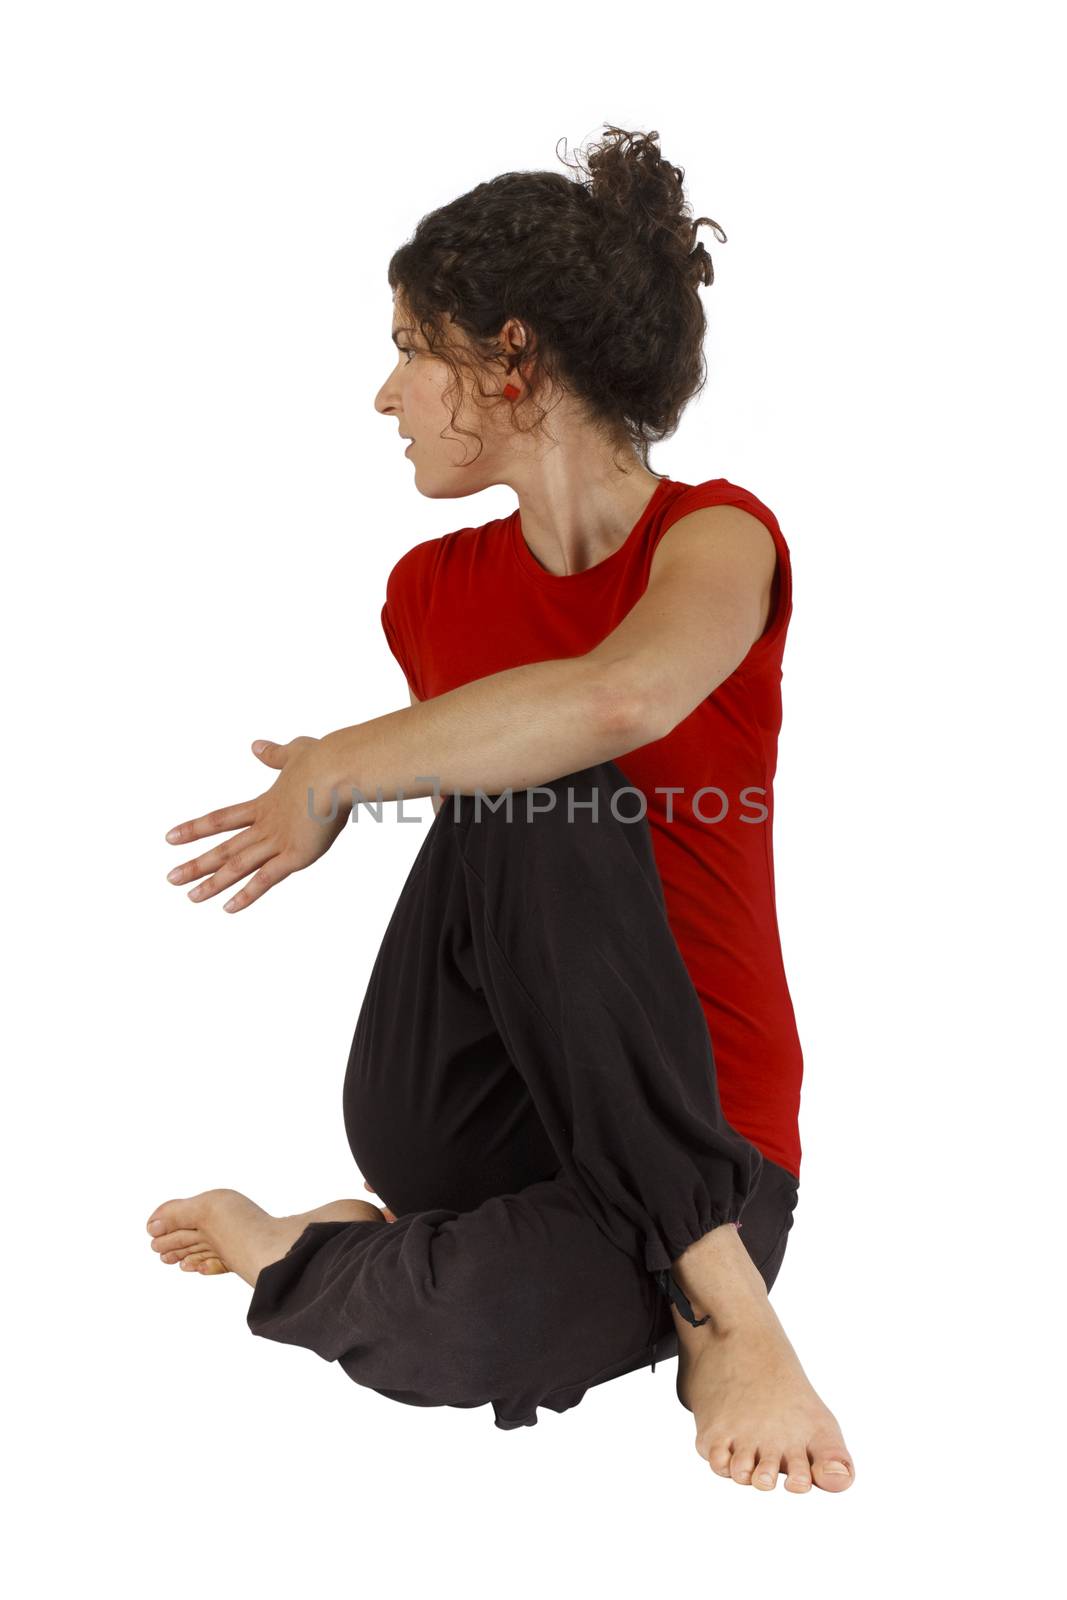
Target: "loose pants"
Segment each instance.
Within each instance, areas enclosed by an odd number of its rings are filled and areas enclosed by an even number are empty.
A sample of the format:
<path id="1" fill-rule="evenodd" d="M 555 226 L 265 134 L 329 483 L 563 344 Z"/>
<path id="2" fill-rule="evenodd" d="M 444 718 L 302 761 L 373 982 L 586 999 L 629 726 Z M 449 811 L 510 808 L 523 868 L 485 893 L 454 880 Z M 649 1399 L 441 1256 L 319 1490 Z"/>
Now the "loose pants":
<path id="1" fill-rule="evenodd" d="M 344 1122 L 356 1165 L 398 1220 L 312 1223 L 283 1257 L 260 1271 L 246 1318 L 254 1334 L 308 1348 L 387 1398 L 415 1405 L 493 1406 L 499 1428 L 536 1424 L 538 1405 L 561 1412 L 578 1403 L 589 1387 L 678 1353 L 671 1303 L 697 1321 L 670 1267 L 690 1245 L 720 1224 L 733 1222 L 769 1289 L 780 1265 L 798 1196 L 797 1181 L 727 1123 L 719 1102 L 712 1045 L 700 1001 L 668 922 L 642 798 L 615 763 L 606 761 L 533 789 L 447 797 L 427 833 L 391 915 L 365 991 L 343 1085 Z"/>

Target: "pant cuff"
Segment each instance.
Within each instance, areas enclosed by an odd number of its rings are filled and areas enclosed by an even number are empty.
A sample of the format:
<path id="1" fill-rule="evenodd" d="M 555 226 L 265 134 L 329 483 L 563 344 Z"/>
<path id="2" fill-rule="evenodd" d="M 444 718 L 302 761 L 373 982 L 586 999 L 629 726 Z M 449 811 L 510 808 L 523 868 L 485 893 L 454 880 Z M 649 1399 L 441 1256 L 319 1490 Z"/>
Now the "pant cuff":
<path id="1" fill-rule="evenodd" d="M 701 1326 L 709 1321 L 710 1313 L 698 1320 L 687 1297 L 669 1269 L 664 1269 L 655 1273 L 655 1277 L 662 1293 L 677 1307 L 681 1315 L 693 1326 Z"/>

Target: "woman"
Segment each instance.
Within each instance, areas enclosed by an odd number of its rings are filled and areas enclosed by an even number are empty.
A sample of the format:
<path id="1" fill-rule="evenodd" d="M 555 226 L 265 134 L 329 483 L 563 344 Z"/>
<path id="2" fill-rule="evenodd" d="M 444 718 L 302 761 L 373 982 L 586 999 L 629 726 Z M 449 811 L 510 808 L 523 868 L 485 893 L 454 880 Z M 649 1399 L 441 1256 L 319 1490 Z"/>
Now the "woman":
<path id="1" fill-rule="evenodd" d="M 587 1273 L 616 1303 L 632 1348 L 636 1266 L 656 1275 L 679 1360 L 678 1394 L 697 1419 L 697 1448 L 717 1474 L 760 1487 L 846 1489 L 855 1473 L 835 1418 L 812 1389 L 768 1301 L 798 1197 L 801 1055 L 778 942 L 771 838 L 782 654 L 791 607 L 790 554 L 771 511 L 725 479 L 685 486 L 650 473 L 648 443 L 671 433 L 703 378 L 701 285 L 714 277 L 674 169 L 648 137 L 610 128 L 579 182 L 554 173 L 506 173 L 426 217 L 389 264 L 398 362 L 374 402 L 400 425 L 422 494 L 454 498 L 507 482 L 520 500 L 511 516 L 415 545 L 392 569 L 381 621 L 409 685 L 411 708 L 333 734 L 252 749 L 281 775 L 265 794 L 172 829 L 171 843 L 243 830 L 169 875 L 204 900 L 253 875 L 226 907 L 238 911 L 328 849 L 360 796 L 433 796 L 437 817 L 404 890 L 369 986 L 345 1082 L 349 1139 L 380 1141 L 367 1163 L 394 1211 L 351 1200 L 278 1219 L 228 1189 L 165 1204 L 149 1219 L 154 1249 L 191 1271 L 236 1270 L 254 1289 L 250 1326 L 348 1364 L 356 1380 L 415 1403 L 481 1403 L 442 1383 L 424 1345 L 404 1355 L 420 1382 L 390 1387 L 388 1360 L 405 1326 L 393 1286 L 447 1246 L 457 1289 L 441 1315 L 484 1307 L 498 1266 L 518 1235 L 550 1241 L 536 1279 L 574 1319 L 579 1307 L 565 1275 L 588 1246 Z M 399 1010 L 405 1027 L 387 1041 L 392 1064 L 445 984 L 421 990 L 388 938 L 395 925 L 447 949 L 457 1008 L 444 1030 L 452 1040 L 475 1002 L 491 1013 L 490 1055 L 518 1070 L 527 1099 L 509 1101 L 509 1118 L 536 1109 L 545 1147 L 501 1165 L 495 1190 L 486 1172 L 443 1161 L 431 1193 L 405 1182 L 404 1152 L 384 1145 L 414 1137 L 417 1094 L 372 1122 L 371 1016 Z M 545 793 L 580 777 L 607 802 L 624 786 L 648 807 L 635 834 L 615 815 L 606 827 L 481 827 L 468 796 Z M 354 1302 L 377 1304 L 383 1367 L 358 1371 L 329 1305 Z M 564 1410 L 592 1383 L 642 1364 L 616 1346 L 552 1391 L 540 1372 L 524 1395 Z M 575 977 L 580 996 L 597 995 L 598 1030 L 572 1035 L 577 1007 L 561 999 Z M 512 938 L 478 944 L 488 897 Z M 513 1322 L 487 1322 L 486 1360 L 519 1332 Z M 681 1131 L 677 1172 L 656 1142 L 667 1126 Z M 334 797 L 329 821 L 309 814 L 307 791 Z M 443 834 L 442 793 L 460 804 Z M 533 910 L 537 939 L 524 936 L 522 909 Z M 488 885 L 473 860 L 496 862 Z M 511 1361 L 513 1388 L 531 1371 Z M 537 1419 L 500 1414 L 502 1427 Z M 521 1043 L 533 1014 L 542 1031 Z"/>

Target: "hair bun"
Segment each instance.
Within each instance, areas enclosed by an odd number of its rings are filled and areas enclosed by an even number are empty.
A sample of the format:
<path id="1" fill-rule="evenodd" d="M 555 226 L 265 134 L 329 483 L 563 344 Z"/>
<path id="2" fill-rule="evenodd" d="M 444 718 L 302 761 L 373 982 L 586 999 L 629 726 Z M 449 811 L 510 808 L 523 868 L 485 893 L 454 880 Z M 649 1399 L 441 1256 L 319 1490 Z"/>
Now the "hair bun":
<path id="1" fill-rule="evenodd" d="M 693 281 L 709 285 L 715 280 L 712 259 L 704 244 L 695 239 L 700 224 L 710 224 L 721 243 L 727 238 L 717 221 L 707 217 L 693 218 L 683 190 L 684 169 L 665 160 L 658 145 L 659 131 L 634 132 L 606 124 L 604 138 L 589 147 L 585 160 L 564 163 L 587 175 L 585 188 L 596 210 L 600 227 L 622 226 L 630 238 L 659 250 L 687 273 Z"/>

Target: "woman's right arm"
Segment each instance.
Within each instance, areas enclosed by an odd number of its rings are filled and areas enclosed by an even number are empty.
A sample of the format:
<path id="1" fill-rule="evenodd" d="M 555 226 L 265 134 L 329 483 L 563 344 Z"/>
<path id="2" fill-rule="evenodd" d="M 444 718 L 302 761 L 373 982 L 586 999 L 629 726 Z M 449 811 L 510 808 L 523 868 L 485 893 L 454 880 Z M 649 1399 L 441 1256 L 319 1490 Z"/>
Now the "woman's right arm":
<path id="1" fill-rule="evenodd" d="M 439 812 L 441 806 L 444 802 L 444 797 L 440 795 L 431 797 L 435 815 Z M 415 705 L 421 703 L 418 698 L 409 682 L 409 694 L 410 704 Z"/>

